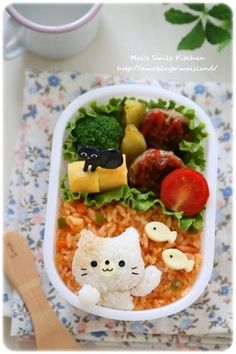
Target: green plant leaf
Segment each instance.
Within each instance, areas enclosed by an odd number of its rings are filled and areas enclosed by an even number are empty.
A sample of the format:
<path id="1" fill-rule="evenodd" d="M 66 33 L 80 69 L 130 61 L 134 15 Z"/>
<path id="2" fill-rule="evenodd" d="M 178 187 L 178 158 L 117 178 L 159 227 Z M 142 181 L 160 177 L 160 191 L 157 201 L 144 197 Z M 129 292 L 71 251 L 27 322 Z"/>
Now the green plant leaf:
<path id="1" fill-rule="evenodd" d="M 219 52 L 223 51 L 225 47 L 226 47 L 231 43 L 231 39 L 229 39 L 219 44 L 218 49 Z"/>
<path id="2" fill-rule="evenodd" d="M 198 16 L 192 15 L 191 13 L 179 11 L 172 8 L 166 12 L 165 13 L 165 20 L 173 24 L 184 24 L 193 22 L 198 19 Z"/>
<path id="3" fill-rule="evenodd" d="M 231 42 L 232 34 L 232 28 L 233 24 L 232 23 L 232 19 L 224 21 L 223 20 L 222 28 L 226 30 L 231 34 L 231 38 L 230 38 L 219 44 L 218 49 L 219 52 L 223 51 L 224 48 L 228 46 Z"/>
<path id="4" fill-rule="evenodd" d="M 197 11 L 202 12 L 205 10 L 205 5 L 203 4 L 198 3 L 194 4 L 189 4 L 185 3 L 186 7 L 187 6 L 193 10 Z"/>
<path id="5" fill-rule="evenodd" d="M 191 32 L 186 35 L 180 42 L 177 49 L 179 50 L 183 50 L 187 49 L 188 50 L 192 50 L 201 47 L 204 42 L 205 38 L 205 32 L 203 26 L 202 21 L 199 21 L 194 27 Z"/>
<path id="6" fill-rule="evenodd" d="M 232 24 L 232 19 L 228 20 L 223 21 L 222 26 L 222 28 L 230 32 L 231 33 L 232 33 L 233 23 Z"/>
<path id="7" fill-rule="evenodd" d="M 231 8 L 228 5 L 224 4 L 220 4 L 213 6 L 208 12 L 208 14 L 215 18 L 223 20 L 228 20 L 232 19 L 232 12 Z"/>
<path id="8" fill-rule="evenodd" d="M 206 37 L 209 43 L 214 44 L 218 44 L 226 41 L 231 39 L 231 35 L 229 32 L 222 28 L 217 26 L 210 21 L 208 20 L 206 24 Z"/>

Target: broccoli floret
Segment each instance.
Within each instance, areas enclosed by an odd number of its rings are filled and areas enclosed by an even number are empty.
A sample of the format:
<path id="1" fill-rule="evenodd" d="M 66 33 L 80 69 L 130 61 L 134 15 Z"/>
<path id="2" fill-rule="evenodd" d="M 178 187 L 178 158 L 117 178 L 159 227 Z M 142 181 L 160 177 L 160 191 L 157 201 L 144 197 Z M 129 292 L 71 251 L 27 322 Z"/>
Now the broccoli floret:
<path id="1" fill-rule="evenodd" d="M 107 149 L 111 148 L 118 149 L 124 134 L 124 130 L 121 124 L 115 117 L 107 116 L 103 115 L 99 115 L 95 117 L 86 117 L 78 120 L 75 127 L 71 133 L 77 140 L 74 142 L 76 150 L 83 145 L 88 145 L 97 147 L 101 149 Z"/>

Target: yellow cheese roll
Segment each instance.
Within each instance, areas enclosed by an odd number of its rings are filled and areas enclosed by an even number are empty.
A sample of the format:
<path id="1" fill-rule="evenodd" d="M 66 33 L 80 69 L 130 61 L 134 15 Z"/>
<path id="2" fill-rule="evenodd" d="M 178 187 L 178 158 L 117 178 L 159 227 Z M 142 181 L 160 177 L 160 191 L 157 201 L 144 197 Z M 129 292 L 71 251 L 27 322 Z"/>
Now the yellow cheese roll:
<path id="1" fill-rule="evenodd" d="M 92 172 L 90 171 L 84 172 L 83 169 L 85 161 L 75 161 L 77 162 L 69 163 L 68 166 L 68 179 L 69 187 L 72 192 L 79 192 L 77 193 L 83 192 L 96 193 L 100 192 L 99 186 L 98 171 Z"/>
<path id="2" fill-rule="evenodd" d="M 123 164 L 119 167 L 115 169 L 106 169 L 99 167 L 98 167 L 96 171 L 98 171 L 98 178 L 99 182 L 100 192 L 104 192 L 125 185 L 127 185 L 127 169 L 125 155 L 123 155 Z"/>

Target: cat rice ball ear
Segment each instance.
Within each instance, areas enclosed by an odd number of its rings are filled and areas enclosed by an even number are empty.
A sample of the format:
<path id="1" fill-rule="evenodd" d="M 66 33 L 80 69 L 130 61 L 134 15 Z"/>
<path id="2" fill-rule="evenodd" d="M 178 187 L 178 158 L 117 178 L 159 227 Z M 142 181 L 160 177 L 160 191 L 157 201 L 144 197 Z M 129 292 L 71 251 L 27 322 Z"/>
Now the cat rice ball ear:
<path id="1" fill-rule="evenodd" d="M 78 247 L 80 242 L 80 244 L 82 243 L 86 243 L 90 240 L 94 240 L 95 239 L 93 238 L 97 236 L 90 230 L 84 229 L 80 231 L 80 237 L 77 243 L 77 247 Z"/>
<path id="2" fill-rule="evenodd" d="M 137 246 L 139 243 L 139 237 L 140 237 L 138 232 L 134 227 L 130 227 L 128 228 L 118 237 L 122 237 L 126 239 L 128 244 L 129 241 L 130 242 L 136 242 Z"/>
<path id="3" fill-rule="evenodd" d="M 75 252 L 72 263 L 72 273 L 81 287 L 79 291 L 79 299 L 84 303 L 86 302 L 95 304 L 94 299 L 98 298 L 96 294 L 101 294 L 97 304 L 115 309 L 130 310 L 134 308 L 133 300 L 131 294 L 133 289 L 137 287 L 136 292 L 148 294 L 159 284 L 161 272 L 154 266 L 145 268 L 140 245 L 139 234 L 135 228 L 131 227 L 125 230 L 122 234 L 116 237 L 98 237 L 88 230 L 82 230 L 77 249 Z M 91 291 L 92 294 L 86 294 Z"/>

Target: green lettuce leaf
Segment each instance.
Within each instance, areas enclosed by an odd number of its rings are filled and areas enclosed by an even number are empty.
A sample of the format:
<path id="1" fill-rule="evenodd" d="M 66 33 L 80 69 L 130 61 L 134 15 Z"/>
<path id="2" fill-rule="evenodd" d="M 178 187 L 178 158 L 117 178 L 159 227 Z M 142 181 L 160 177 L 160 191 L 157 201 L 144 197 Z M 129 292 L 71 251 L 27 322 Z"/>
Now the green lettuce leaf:
<path id="1" fill-rule="evenodd" d="M 159 198 L 156 198 L 155 194 L 152 192 L 143 193 L 138 190 L 134 188 L 130 188 L 126 186 L 119 187 L 109 191 L 102 193 L 95 194 L 85 193 L 75 193 L 71 192 L 67 186 L 68 177 L 66 175 L 61 181 L 60 186 L 62 199 L 67 202 L 75 200 L 83 200 L 85 205 L 87 206 L 99 208 L 105 205 L 110 203 L 119 201 L 126 207 L 130 207 L 135 210 L 139 212 L 146 211 L 153 207 L 156 204 L 160 205 L 163 214 L 168 215 L 175 217 L 178 221 L 178 225 L 184 232 L 191 228 L 194 230 L 198 230 L 202 227 L 203 219 L 202 213 L 200 213 L 195 216 L 191 218 L 183 217 L 183 213 L 175 211 L 168 210 Z"/>
<path id="2" fill-rule="evenodd" d="M 123 199 L 124 191 L 124 187 L 119 187 L 112 190 L 106 192 L 95 194 L 88 194 L 85 199 L 84 202 L 86 206 L 91 206 L 99 208 L 103 206 L 112 202 L 119 201 Z"/>
<path id="3" fill-rule="evenodd" d="M 62 200 L 69 202 L 75 200 L 79 200 L 82 198 L 86 198 L 88 193 L 75 193 L 70 190 L 68 186 L 68 175 L 66 175 L 61 179 L 60 184 L 60 189 Z"/>
<path id="4" fill-rule="evenodd" d="M 208 135 L 205 129 L 205 124 L 202 122 L 198 122 L 196 115 L 194 110 L 190 109 L 186 111 L 182 112 L 189 120 L 189 128 L 191 133 L 192 139 L 191 141 L 182 140 L 179 145 L 180 150 L 185 152 L 183 158 L 184 161 L 187 167 L 202 171 L 205 169 L 206 163 L 205 153 L 204 148 L 202 145 L 203 141 Z"/>
<path id="5" fill-rule="evenodd" d="M 180 228 L 184 231 L 188 231 L 189 229 L 198 230 L 202 228 L 204 219 L 203 218 L 203 211 L 201 211 L 201 212 L 197 214 L 193 217 L 184 217 L 179 220 L 179 224 Z"/>
<path id="6" fill-rule="evenodd" d="M 143 193 L 138 190 L 134 188 L 130 188 L 127 186 L 125 186 L 122 200 L 122 204 L 126 207 L 130 207 L 135 210 L 138 211 L 145 211 L 149 209 L 155 205 L 159 200 L 159 198 L 158 200 L 153 192 L 151 192 Z"/>
<path id="7" fill-rule="evenodd" d="M 63 145 L 63 156 L 65 160 L 72 162 L 77 161 L 78 157 L 75 146 L 76 138 L 71 135 L 69 135 L 67 139 L 65 141 Z"/>

